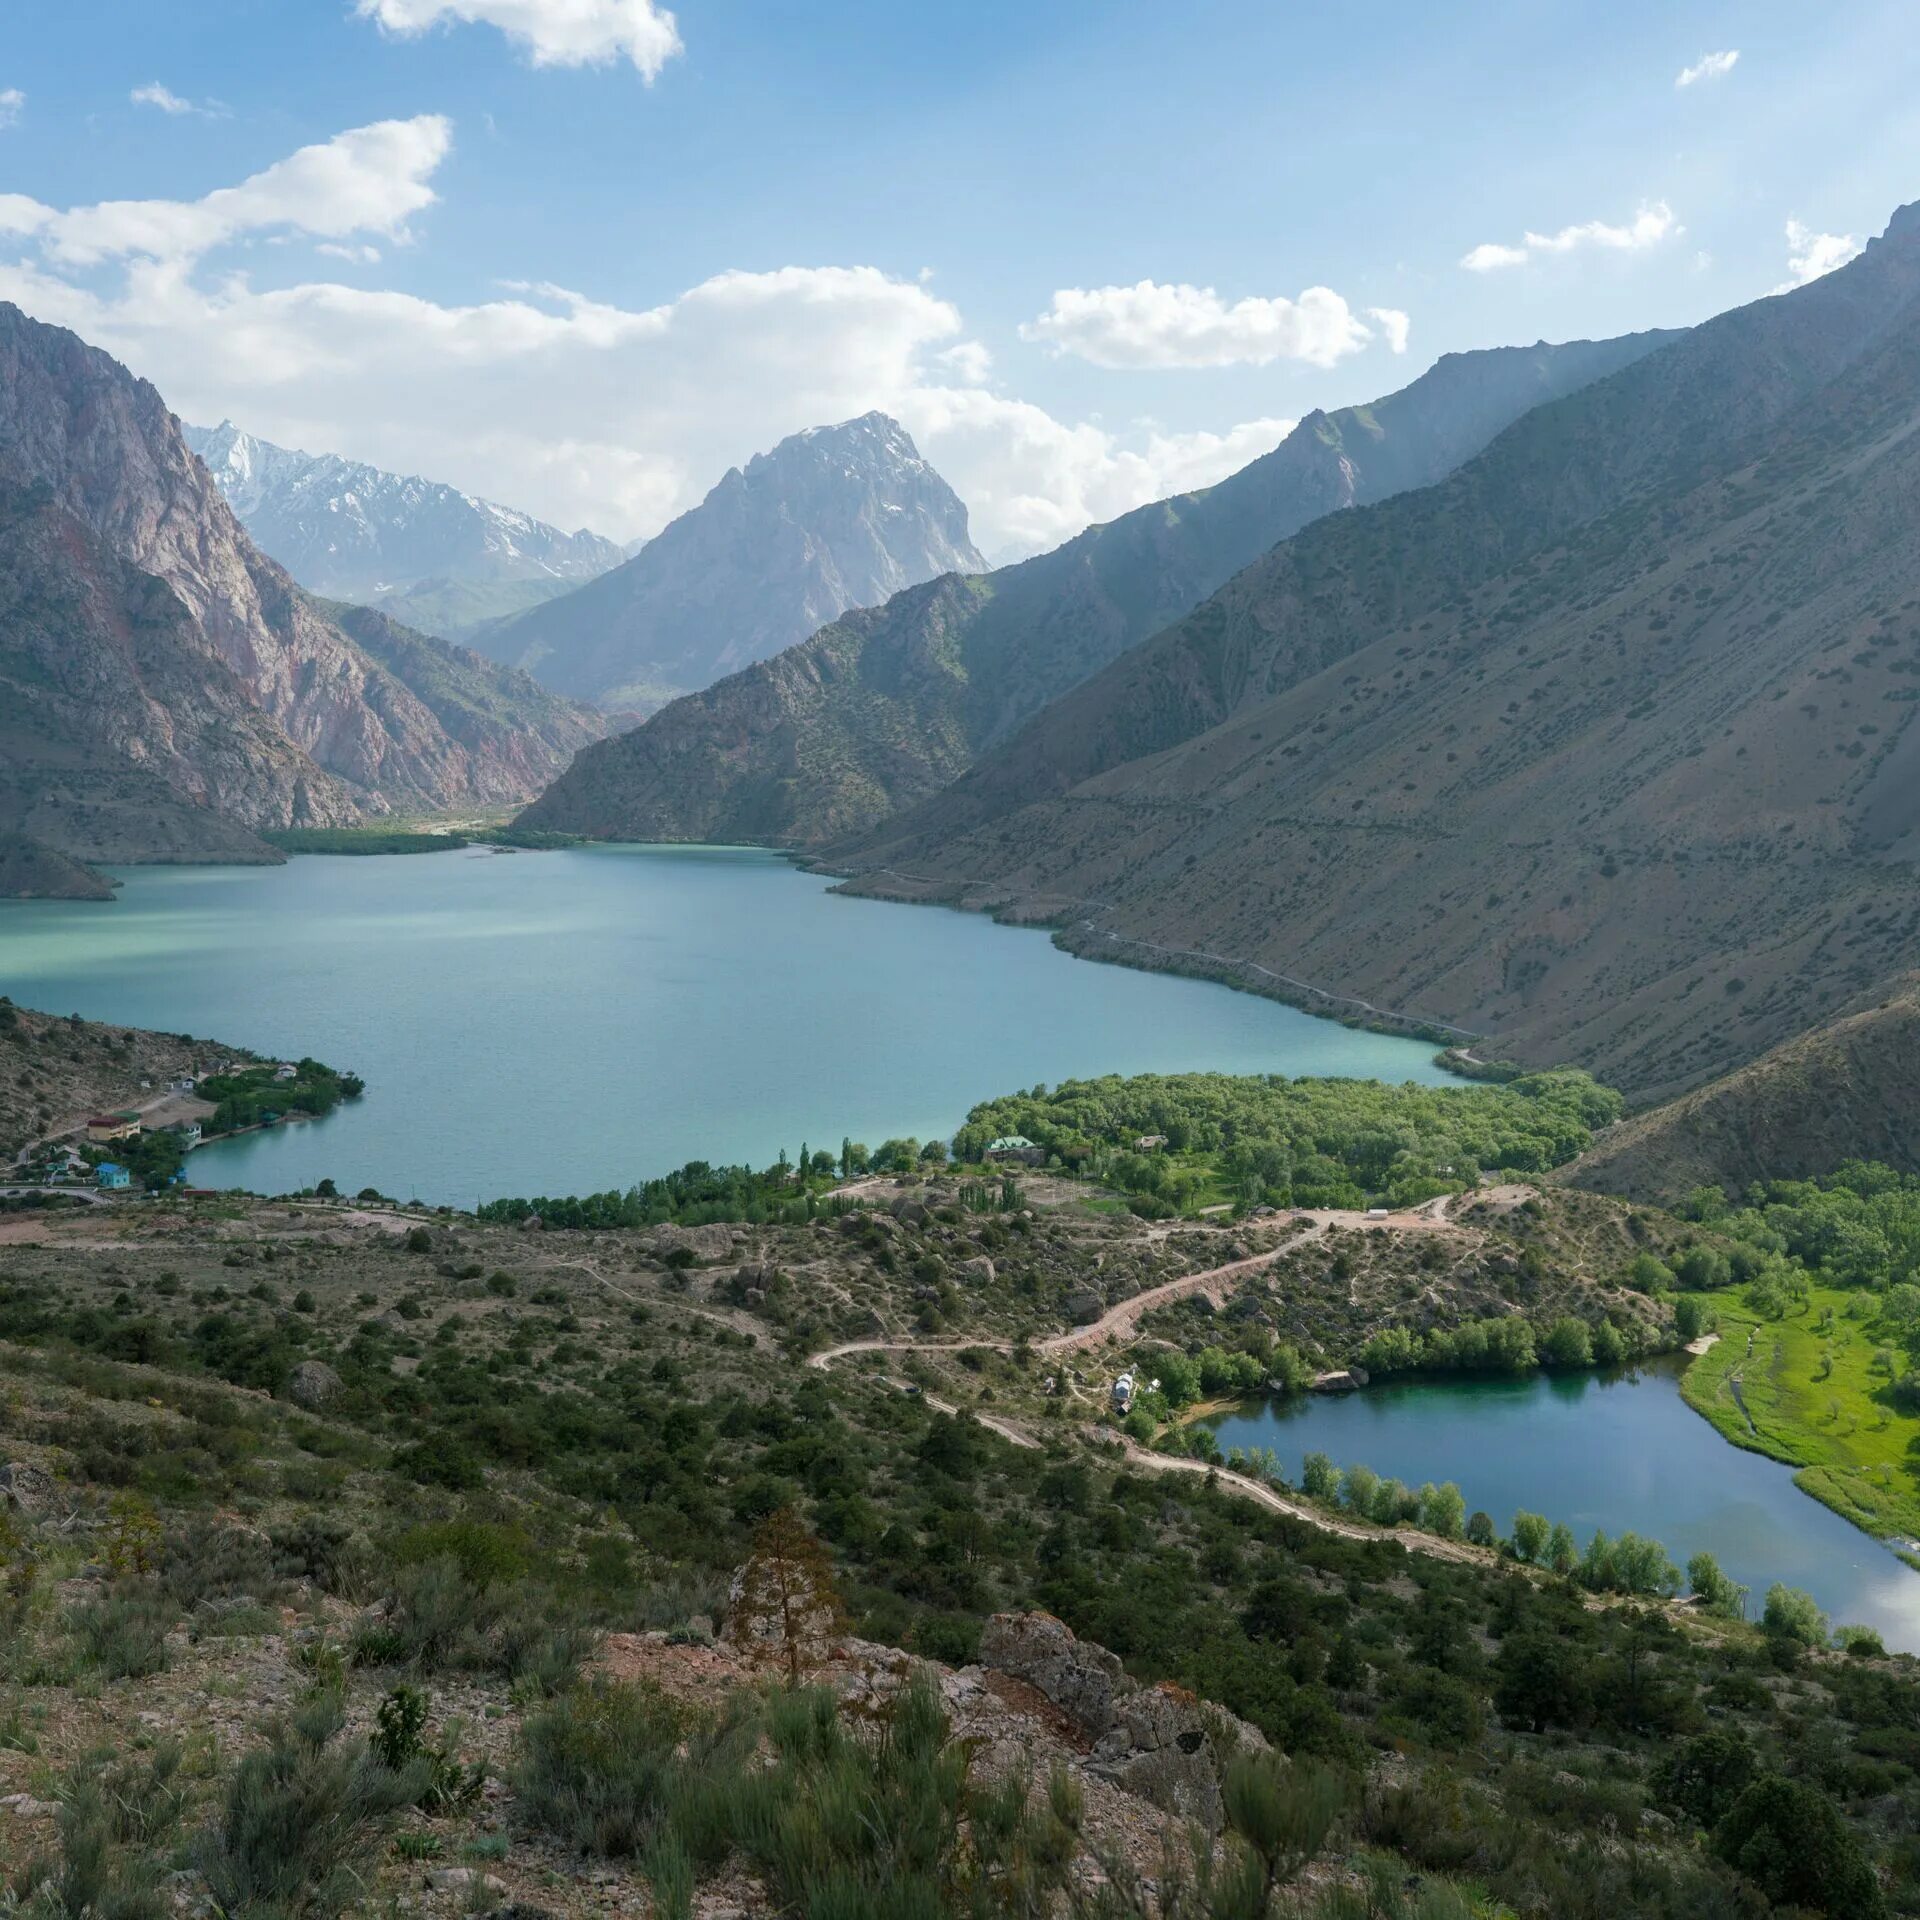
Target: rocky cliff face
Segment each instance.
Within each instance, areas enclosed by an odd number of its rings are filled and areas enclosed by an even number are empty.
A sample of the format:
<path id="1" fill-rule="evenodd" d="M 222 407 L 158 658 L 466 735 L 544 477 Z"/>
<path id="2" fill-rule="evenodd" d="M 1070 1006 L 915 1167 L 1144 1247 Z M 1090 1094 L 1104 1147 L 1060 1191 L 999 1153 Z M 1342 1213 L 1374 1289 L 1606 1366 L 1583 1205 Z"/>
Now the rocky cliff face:
<path id="1" fill-rule="evenodd" d="M 1281 539 L 1321 516 L 1431 482 L 1450 471 L 1531 406 L 1598 379 L 1661 345 L 1670 335 L 1449 355 L 1405 390 L 1367 407 L 1311 415 L 1275 450 L 1212 489 L 1159 502 L 1085 532 L 1055 551 L 971 580 L 941 580 L 835 622 L 801 645 L 660 712 L 644 727 L 586 755 L 536 809 L 541 822 L 590 833 L 668 840 L 743 840 L 813 848 L 864 829 L 937 792 L 1046 705 L 1188 610 Z"/>
<path id="2" fill-rule="evenodd" d="M 589 532 L 567 534 L 529 515 L 418 477 L 393 475 L 368 464 L 277 447 L 224 422 L 217 429 L 182 427 L 187 447 L 201 458 L 254 542 L 305 587 L 328 598 L 373 604 L 445 638 L 447 625 L 463 631 L 591 579 L 623 561 L 623 549 Z"/>
<path id="3" fill-rule="evenodd" d="M 1081 951 L 1206 971 L 1298 995 L 1312 988 L 1490 1034 L 1526 1061 L 1574 1060 L 1650 1100 L 1702 1081 L 1877 993 L 1920 927 L 1920 737 L 1913 725 L 1920 642 L 1920 221 L 1907 214 L 1850 266 L 1800 291 L 1723 316 L 1597 385 L 1531 413 L 1442 485 L 1307 528 L 1177 624 L 1060 701 L 937 800 L 844 856 L 866 888 L 964 900 L 1055 922 Z"/>
<path id="4" fill-rule="evenodd" d="M 395 804 L 441 807 L 516 798 L 559 770 L 600 725 L 589 715 L 544 698 L 523 708 L 526 684 L 474 656 L 426 639 L 377 659 L 253 546 L 154 389 L 66 331 L 45 326 L 0 303 L 0 479 L 33 505 L 16 531 L 16 588 L 30 603 L 41 590 L 38 560 L 52 568 L 46 592 L 66 597 L 71 624 L 33 637 L 37 656 L 65 651 L 67 672 L 118 672 L 136 653 L 144 685 L 177 672 L 193 682 L 140 708 L 81 729 L 86 739 L 116 755 L 111 770 L 154 770 L 191 803 L 252 826 L 334 821 Z M 496 735 L 464 738 L 437 713 L 455 702 L 490 709 L 514 737 L 510 752 Z M 158 584 L 160 599 L 145 594 L 134 574 Z M 251 718 L 228 720 L 235 705 Z"/>
<path id="5" fill-rule="evenodd" d="M 726 475 L 699 506 L 673 522 L 626 564 L 575 592 L 537 607 L 482 636 L 488 652 L 527 666 L 551 687 L 608 706 L 646 709 L 780 651 L 854 607 L 876 605 L 898 591 L 946 573 L 980 572 L 985 564 L 969 539 L 966 509 L 896 421 L 876 412 L 841 425 L 803 431 Z"/>

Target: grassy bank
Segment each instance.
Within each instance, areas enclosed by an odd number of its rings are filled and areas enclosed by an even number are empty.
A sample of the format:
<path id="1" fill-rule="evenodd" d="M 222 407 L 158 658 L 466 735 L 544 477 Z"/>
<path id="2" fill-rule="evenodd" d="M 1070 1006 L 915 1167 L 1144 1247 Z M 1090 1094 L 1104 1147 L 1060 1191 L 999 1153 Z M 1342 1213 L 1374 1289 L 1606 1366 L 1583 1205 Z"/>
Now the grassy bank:
<path id="1" fill-rule="evenodd" d="M 580 844 L 576 836 L 505 826 L 476 828 L 396 827 L 381 826 L 271 830 L 260 836 L 286 854 L 387 855 L 454 851 L 476 844 L 528 850 L 542 850 Z"/>
<path id="2" fill-rule="evenodd" d="M 1723 1339 L 1691 1364 L 1683 1380 L 1683 1397 L 1730 1441 L 1797 1468 L 1796 1484 L 1855 1524 L 1878 1537 L 1920 1538 L 1920 1493 L 1911 1464 L 1920 1452 L 1920 1419 L 1889 1404 L 1887 1376 L 1873 1367 L 1882 1344 L 1867 1325 L 1847 1314 L 1854 1295 L 1841 1289 L 1815 1286 L 1805 1307 L 1779 1320 L 1767 1320 L 1733 1290 L 1714 1296 Z"/>

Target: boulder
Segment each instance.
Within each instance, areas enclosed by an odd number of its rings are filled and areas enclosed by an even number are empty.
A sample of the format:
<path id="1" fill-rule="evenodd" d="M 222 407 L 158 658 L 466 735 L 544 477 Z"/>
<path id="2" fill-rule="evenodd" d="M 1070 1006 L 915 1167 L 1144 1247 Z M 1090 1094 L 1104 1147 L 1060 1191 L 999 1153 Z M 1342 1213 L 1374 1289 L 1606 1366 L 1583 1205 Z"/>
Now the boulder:
<path id="1" fill-rule="evenodd" d="M 337 1372 L 325 1362 L 311 1359 L 301 1362 L 293 1371 L 288 1381 L 287 1394 L 294 1403 L 309 1410 L 316 1410 L 328 1404 L 341 1390 L 343 1382 Z"/>
<path id="2" fill-rule="evenodd" d="M 991 1257 L 981 1255 L 964 1261 L 960 1268 L 960 1277 L 970 1285 L 991 1285 L 996 1278 L 996 1270 Z"/>
<path id="3" fill-rule="evenodd" d="M 1098 1320 L 1105 1311 L 1105 1302 L 1101 1295 L 1090 1290 L 1082 1289 L 1067 1294 L 1064 1304 L 1064 1310 L 1070 1322 L 1076 1325 L 1088 1325 Z"/>
<path id="4" fill-rule="evenodd" d="M 921 1227 L 926 1225 L 930 1217 L 927 1209 L 923 1203 L 909 1196 L 903 1195 L 893 1201 L 890 1210 L 893 1217 L 902 1224 L 911 1227 Z"/>
<path id="5" fill-rule="evenodd" d="M 29 1513 L 43 1512 L 54 1499 L 55 1481 L 45 1469 L 25 1462 L 9 1462 L 0 1466 L 0 1507 L 11 1505 Z"/>
<path id="6" fill-rule="evenodd" d="M 1086 1739 L 1097 1742 L 1117 1725 L 1116 1697 L 1130 1683 L 1117 1656 L 1096 1644 L 1079 1640 L 1064 1623 L 1048 1613 L 1031 1612 L 994 1614 L 982 1631 L 978 1659 L 982 1666 L 1005 1673 L 1035 1688 L 1068 1716 Z"/>
<path id="7" fill-rule="evenodd" d="M 734 1250 L 734 1237 L 727 1226 L 716 1223 L 692 1227 L 668 1224 L 655 1227 L 647 1235 L 644 1244 L 650 1254 L 663 1259 L 677 1253 L 690 1255 L 698 1262 L 722 1261 L 730 1258 Z"/>

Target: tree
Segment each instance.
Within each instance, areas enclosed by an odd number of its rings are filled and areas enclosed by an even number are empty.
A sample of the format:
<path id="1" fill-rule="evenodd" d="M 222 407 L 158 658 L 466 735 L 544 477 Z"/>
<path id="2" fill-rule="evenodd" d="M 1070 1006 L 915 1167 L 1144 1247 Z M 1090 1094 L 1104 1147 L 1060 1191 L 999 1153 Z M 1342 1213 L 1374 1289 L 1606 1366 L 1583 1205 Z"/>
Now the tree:
<path id="1" fill-rule="evenodd" d="M 767 1652 L 785 1664 L 789 1684 L 798 1684 L 805 1669 L 821 1661 L 846 1622 L 827 1551 L 790 1505 L 770 1514 L 756 1531 L 752 1551 L 729 1600 L 729 1636 L 749 1649 Z"/>
<path id="2" fill-rule="evenodd" d="M 1483 1510 L 1475 1510 L 1468 1519 L 1466 1527 L 1467 1538 L 1472 1544 L 1485 1548 L 1492 1548 L 1496 1543 L 1495 1527 L 1490 1515 Z"/>
<path id="3" fill-rule="evenodd" d="M 1572 1726 L 1584 1717 L 1590 1702 L 1590 1684 L 1584 1665 L 1568 1640 L 1557 1634 L 1536 1630 L 1513 1633 L 1503 1644 L 1495 1662 L 1495 1705 L 1508 1725 L 1523 1725 L 1542 1735 L 1552 1725 Z"/>
<path id="4" fill-rule="evenodd" d="M 1371 1517 L 1379 1484 L 1379 1477 L 1368 1467 L 1360 1465 L 1348 1468 L 1343 1476 L 1342 1495 L 1348 1510 L 1362 1517 Z"/>
<path id="5" fill-rule="evenodd" d="M 1544 1516 L 1522 1510 L 1515 1514 L 1513 1525 L 1513 1544 L 1516 1557 L 1529 1564 L 1540 1563 L 1546 1553 L 1550 1532 L 1549 1524 Z"/>
<path id="6" fill-rule="evenodd" d="M 1547 1562 L 1555 1572 L 1564 1576 L 1570 1574 L 1578 1563 L 1578 1553 L 1571 1530 L 1563 1523 L 1554 1523 L 1547 1549 Z"/>
<path id="7" fill-rule="evenodd" d="M 1466 1512 L 1464 1499 L 1456 1483 L 1449 1482 L 1437 1487 L 1428 1483 L 1422 1487 L 1420 1495 L 1421 1526 L 1445 1538 L 1459 1539 L 1464 1531 Z"/>
<path id="8" fill-rule="evenodd" d="M 1823 1647 L 1828 1640 L 1828 1624 L 1825 1616 L 1809 1593 L 1775 1582 L 1765 1596 L 1762 1625 L 1770 1637 L 1807 1648 Z"/>
<path id="9" fill-rule="evenodd" d="M 1689 1342 L 1697 1338 L 1711 1326 L 1713 1315 L 1706 1301 L 1696 1294 L 1683 1294 L 1674 1301 L 1674 1314 L 1676 1331 L 1681 1339 Z"/>
<path id="10" fill-rule="evenodd" d="M 1887 1910 L 1871 1863 L 1834 1803 L 1819 1789 L 1801 1782 L 1772 1777 L 1756 1780 L 1742 1791 L 1719 1825 L 1713 1840 L 1719 1856 L 1752 1880 L 1773 1904 L 1859 1920 L 1880 1920 Z"/>
<path id="11" fill-rule="evenodd" d="M 1746 1591 L 1731 1580 L 1720 1568 L 1712 1555 L 1703 1551 L 1690 1558 L 1686 1569 L 1689 1589 L 1706 1611 L 1728 1618 L 1743 1618 Z"/>
<path id="12" fill-rule="evenodd" d="M 1670 1749 L 1656 1765 L 1651 1776 L 1652 1789 L 1661 1800 L 1684 1811 L 1701 1827 L 1714 1828 L 1753 1778 L 1758 1766 L 1746 1732 L 1736 1726 L 1709 1730 Z"/>
<path id="13" fill-rule="evenodd" d="M 1557 1320 L 1540 1342 L 1540 1357 L 1545 1365 L 1564 1367 L 1587 1367 L 1593 1363 L 1592 1339 L 1586 1322 L 1568 1314 Z"/>
<path id="14" fill-rule="evenodd" d="M 1302 1489 L 1310 1498 L 1331 1503 L 1336 1498 L 1340 1485 L 1340 1476 L 1329 1456 L 1322 1452 L 1309 1452 L 1303 1462 Z"/>

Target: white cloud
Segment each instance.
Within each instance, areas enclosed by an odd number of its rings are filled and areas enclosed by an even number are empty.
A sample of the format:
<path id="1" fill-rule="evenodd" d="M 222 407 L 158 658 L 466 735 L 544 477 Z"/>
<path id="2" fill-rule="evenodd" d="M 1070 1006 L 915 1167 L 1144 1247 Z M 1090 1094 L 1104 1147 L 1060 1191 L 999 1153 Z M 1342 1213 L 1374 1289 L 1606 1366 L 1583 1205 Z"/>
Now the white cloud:
<path id="1" fill-rule="evenodd" d="M 1021 336 L 1110 369 L 1189 368 L 1268 363 L 1283 357 L 1326 368 L 1365 347 L 1374 336 L 1341 296 L 1326 287 L 1308 288 L 1295 300 L 1249 297 L 1229 305 L 1212 289 L 1143 280 L 1133 286 L 1057 289 L 1046 312 L 1021 328 Z"/>
<path id="2" fill-rule="evenodd" d="M 1780 292 L 1804 285 L 1846 264 L 1862 251 L 1863 242 L 1852 234 L 1840 235 L 1814 232 L 1798 219 L 1790 218 L 1784 227 L 1789 251 L 1788 265 L 1791 278 L 1773 291 Z"/>
<path id="3" fill-rule="evenodd" d="M 1739 49 L 1705 53 L 1699 61 L 1683 68 L 1675 78 L 1675 88 L 1686 89 L 1701 81 L 1723 78 L 1732 71 L 1740 57 Z"/>
<path id="4" fill-rule="evenodd" d="M 161 82 L 155 81 L 131 90 L 129 98 L 133 104 L 151 106 L 171 117 L 194 115 L 210 118 L 224 118 L 229 110 L 216 101 L 198 103 L 177 94 Z"/>
<path id="5" fill-rule="evenodd" d="M 298 151 L 234 187 L 219 189 L 196 201 L 112 201 L 60 212 L 19 195 L 0 196 L 0 233 L 33 234 L 52 257 L 70 266 L 88 266 L 131 255 L 186 263 L 244 235 L 284 229 L 335 239 L 366 231 L 404 241 L 407 218 L 435 202 L 429 179 L 451 147 L 451 128 L 445 118 L 430 116 L 371 124 Z"/>
<path id="6" fill-rule="evenodd" d="M 1407 351 L 1410 331 L 1410 318 L 1404 311 L 1379 307 L 1366 309 L 1368 317 L 1377 323 L 1392 353 L 1399 356 Z"/>
<path id="7" fill-rule="evenodd" d="M 11 127 L 17 123 L 25 107 L 26 94 L 18 88 L 7 88 L 0 91 L 0 129 Z"/>
<path id="8" fill-rule="evenodd" d="M 992 553 L 1036 551 L 1158 496 L 1214 482 L 1279 441 L 1291 423 L 1261 419 L 1214 434 L 1060 420 L 1036 404 L 991 390 L 991 356 L 929 285 L 855 265 L 719 273 L 651 307 L 627 308 L 541 284 L 504 286 L 469 304 L 443 304 L 396 290 L 315 278 L 268 286 L 210 248 L 262 245 L 256 260 L 286 272 L 300 250 L 268 247 L 287 238 L 373 266 L 375 247 L 431 199 L 434 158 L 448 149 L 443 123 L 350 132 L 201 201 L 55 209 L 0 193 L 0 297 L 99 344 L 153 382 L 185 419 L 232 418 L 267 438 L 434 477 L 573 526 L 626 538 L 649 533 L 702 496 L 727 468 L 795 430 L 881 408 L 901 419 L 971 507 L 976 541 Z"/>
<path id="9" fill-rule="evenodd" d="M 356 13 L 397 35 L 419 35 L 442 23 L 488 24 L 501 30 L 511 41 L 526 48 L 535 66 L 579 66 L 610 63 L 624 56 L 649 84 L 682 46 L 674 14 L 650 0 L 357 0 Z"/>
<path id="10" fill-rule="evenodd" d="M 1563 227 L 1550 235 L 1527 231 L 1521 245 L 1487 242 L 1471 249 L 1460 261 L 1462 268 L 1479 273 L 1523 265 L 1539 254 L 1564 254 L 1588 248 L 1628 252 L 1645 250 L 1683 232 L 1665 201 L 1643 205 L 1631 222 L 1621 225 L 1595 220 Z"/>

